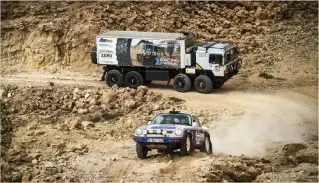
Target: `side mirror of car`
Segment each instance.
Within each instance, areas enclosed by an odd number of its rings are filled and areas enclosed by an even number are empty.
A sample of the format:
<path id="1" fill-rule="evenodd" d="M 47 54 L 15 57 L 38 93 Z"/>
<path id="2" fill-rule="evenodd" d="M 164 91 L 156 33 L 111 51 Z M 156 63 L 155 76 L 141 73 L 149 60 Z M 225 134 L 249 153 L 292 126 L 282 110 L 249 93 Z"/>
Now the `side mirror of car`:
<path id="1" fill-rule="evenodd" d="M 150 125 L 152 121 L 150 119 L 148 122 L 148 125 Z"/>
<path id="2" fill-rule="evenodd" d="M 198 123 L 194 122 L 192 124 L 193 127 L 198 127 Z"/>
<path id="3" fill-rule="evenodd" d="M 207 128 L 209 127 L 203 126 L 201 127 L 205 130 L 209 129 Z"/>

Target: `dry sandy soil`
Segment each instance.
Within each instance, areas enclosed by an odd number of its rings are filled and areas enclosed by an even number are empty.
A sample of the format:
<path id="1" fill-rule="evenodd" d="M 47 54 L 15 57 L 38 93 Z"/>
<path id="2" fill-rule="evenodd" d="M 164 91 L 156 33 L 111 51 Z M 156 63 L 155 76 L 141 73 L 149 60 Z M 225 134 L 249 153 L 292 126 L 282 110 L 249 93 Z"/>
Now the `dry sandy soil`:
<path id="1" fill-rule="evenodd" d="M 1 89 L 1 181 L 140 181 L 146 182 L 171 181 L 215 182 L 226 181 L 271 181 L 318 182 L 318 2 L 139 2 L 1 2 Z M 238 75 L 231 79 L 221 88 L 208 95 L 200 94 L 194 91 L 183 93 L 176 92 L 171 85 L 167 86 L 165 82 L 155 82 L 137 89 L 119 88 L 109 88 L 101 81 L 102 67 L 92 64 L 90 60 L 90 50 L 94 44 L 95 36 L 106 30 L 125 30 L 159 32 L 184 32 L 195 31 L 198 41 L 232 41 L 239 47 L 243 65 Z M 159 112 L 170 110 L 172 107 L 197 115 L 203 124 L 208 127 L 212 137 L 214 155 L 208 155 L 198 152 L 186 157 L 181 157 L 177 151 L 170 155 L 151 152 L 146 160 L 138 159 L 135 152 L 135 145 L 132 136 L 134 129 Z"/>

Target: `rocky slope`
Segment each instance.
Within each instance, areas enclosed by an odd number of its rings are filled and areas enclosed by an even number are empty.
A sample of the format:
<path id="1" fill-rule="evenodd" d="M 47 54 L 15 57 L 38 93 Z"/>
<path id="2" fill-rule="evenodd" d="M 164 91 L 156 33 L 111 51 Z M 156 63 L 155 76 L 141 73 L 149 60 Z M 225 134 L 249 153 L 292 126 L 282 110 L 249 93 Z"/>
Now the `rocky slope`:
<path id="1" fill-rule="evenodd" d="M 176 2 L 47 2 L 1 2 L 1 32 L 2 42 L 1 63 L 6 66 L 2 71 L 20 64 L 19 70 L 42 68 L 49 65 L 68 66 L 72 69 L 84 71 L 95 66 L 90 63 L 89 55 L 90 47 L 94 44 L 95 36 L 107 30 L 125 30 L 171 32 L 194 31 L 200 41 L 218 40 L 235 42 L 240 48 L 244 63 L 243 77 L 257 77 L 261 73 L 267 73 L 272 78 L 278 78 L 282 80 L 306 81 L 317 82 L 317 13 L 318 2 L 187 2 Z"/>

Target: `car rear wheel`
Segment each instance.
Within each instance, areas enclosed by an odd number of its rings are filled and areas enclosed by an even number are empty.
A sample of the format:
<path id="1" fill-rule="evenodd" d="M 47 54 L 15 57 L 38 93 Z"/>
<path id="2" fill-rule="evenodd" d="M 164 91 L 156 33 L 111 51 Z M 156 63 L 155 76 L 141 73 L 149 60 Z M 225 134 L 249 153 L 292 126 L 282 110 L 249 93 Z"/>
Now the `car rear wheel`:
<path id="1" fill-rule="evenodd" d="M 201 152 L 205 152 L 207 154 L 212 154 L 212 144 L 209 137 L 207 136 L 206 135 L 205 140 L 200 149 Z"/>
<path id="2" fill-rule="evenodd" d="M 136 143 L 136 150 L 137 154 L 140 159 L 145 159 L 147 157 L 148 149 L 144 146 L 139 143 Z"/>
<path id="3" fill-rule="evenodd" d="M 185 136 L 185 137 L 181 145 L 180 150 L 182 156 L 186 156 L 189 155 L 192 149 L 191 137 L 192 136 L 189 135 Z"/>

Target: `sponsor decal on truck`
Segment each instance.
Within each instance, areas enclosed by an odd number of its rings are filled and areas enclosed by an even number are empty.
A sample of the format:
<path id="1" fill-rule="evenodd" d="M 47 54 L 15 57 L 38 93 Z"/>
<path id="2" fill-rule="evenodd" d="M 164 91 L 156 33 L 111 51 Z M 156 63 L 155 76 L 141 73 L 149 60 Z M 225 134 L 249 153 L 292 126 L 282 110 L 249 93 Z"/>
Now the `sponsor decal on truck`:
<path id="1" fill-rule="evenodd" d="M 105 64 L 125 66 L 147 66 L 165 68 L 180 68 L 180 42 L 176 40 L 150 40 L 138 39 L 116 38 L 107 38 L 99 37 L 97 39 L 98 51 L 98 64 Z"/>

